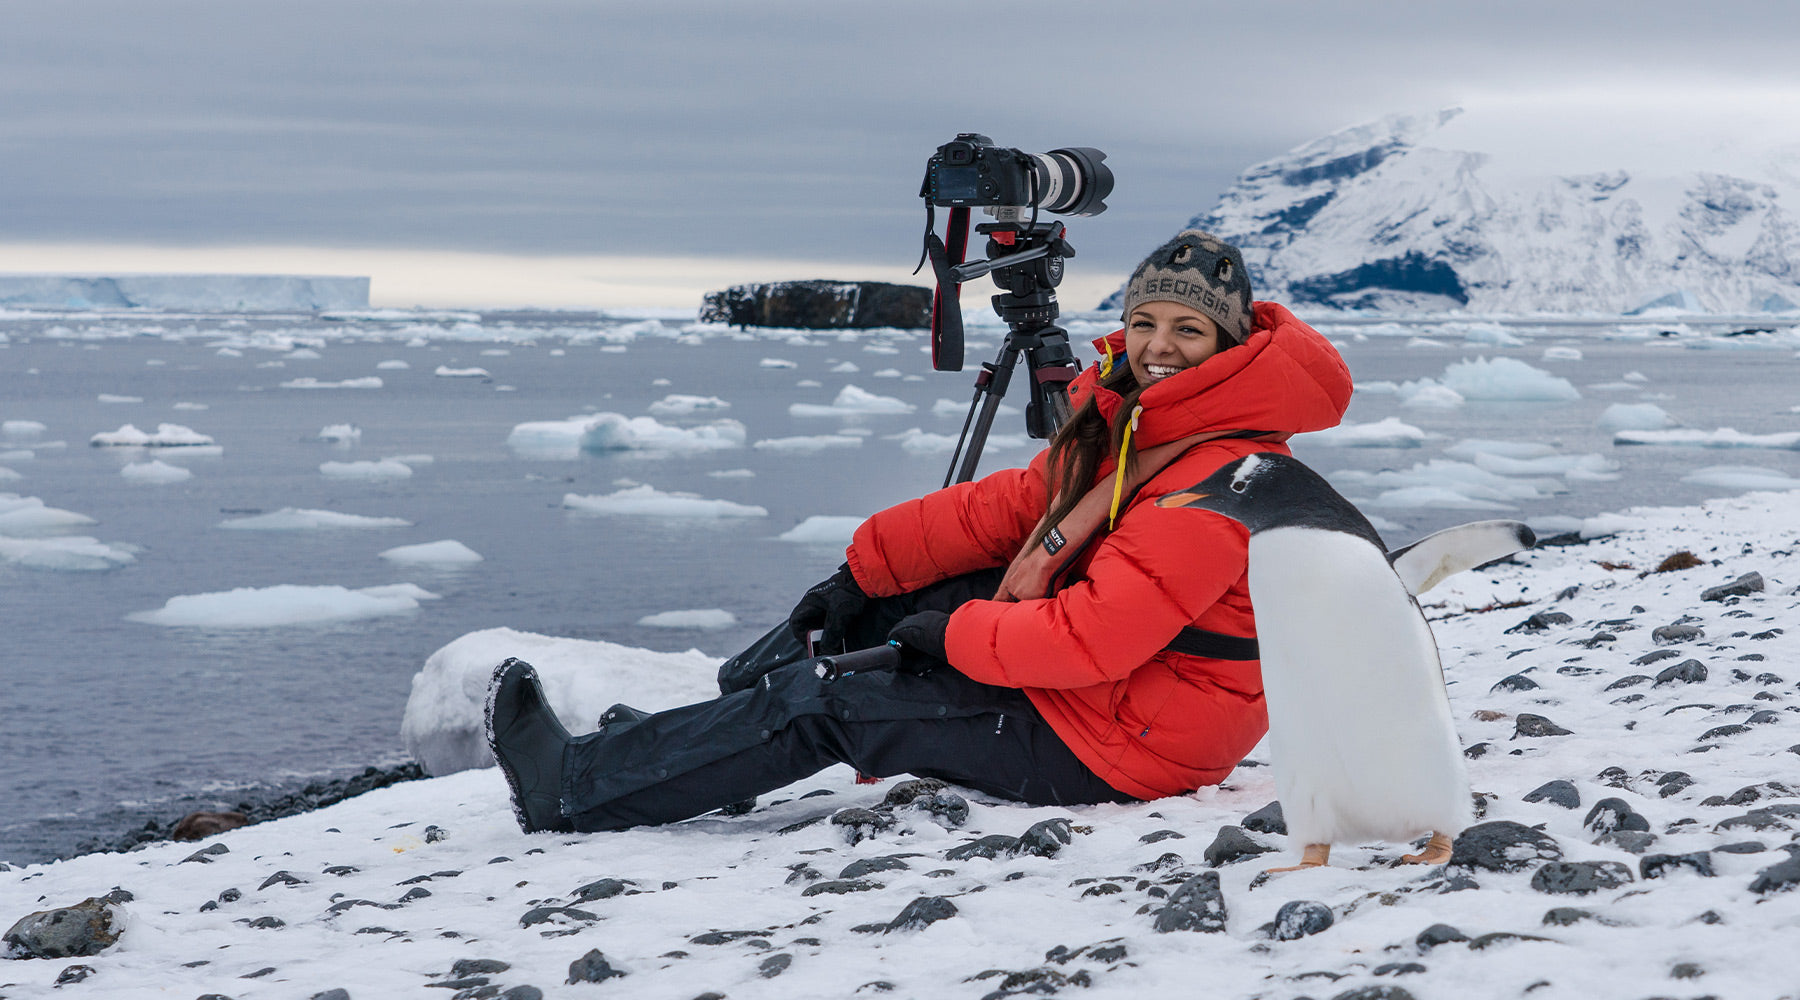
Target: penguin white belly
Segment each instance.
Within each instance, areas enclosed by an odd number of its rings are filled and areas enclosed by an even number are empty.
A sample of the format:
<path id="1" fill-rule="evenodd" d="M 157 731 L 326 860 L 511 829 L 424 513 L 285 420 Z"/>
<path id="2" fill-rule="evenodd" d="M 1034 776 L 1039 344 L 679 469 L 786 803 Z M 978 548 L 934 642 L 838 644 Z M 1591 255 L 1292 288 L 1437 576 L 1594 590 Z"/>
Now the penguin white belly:
<path id="1" fill-rule="evenodd" d="M 1301 845 L 1367 839 L 1406 841 L 1432 830 L 1453 836 L 1470 823 L 1470 797 L 1460 744 L 1451 719 L 1437 648 L 1426 621 L 1381 551 L 1363 539 L 1342 532 L 1283 526 L 1254 533 L 1249 542 L 1249 587 L 1255 610 L 1277 792 L 1291 837 Z"/>

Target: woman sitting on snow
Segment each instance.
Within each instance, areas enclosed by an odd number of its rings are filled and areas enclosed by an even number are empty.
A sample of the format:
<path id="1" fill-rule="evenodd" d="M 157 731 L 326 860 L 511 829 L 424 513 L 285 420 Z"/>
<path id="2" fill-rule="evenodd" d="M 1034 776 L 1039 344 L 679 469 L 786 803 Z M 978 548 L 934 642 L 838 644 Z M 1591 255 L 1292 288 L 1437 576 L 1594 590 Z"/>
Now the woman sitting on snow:
<path id="1" fill-rule="evenodd" d="M 1277 304 L 1254 303 L 1240 251 L 1203 232 L 1189 229 L 1156 250 L 1137 268 L 1125 290 L 1125 329 L 1097 342 L 1106 359 L 1070 384 L 1074 416 L 1027 468 L 1005 470 L 882 510 L 859 526 L 840 571 L 806 593 L 789 622 L 722 667 L 720 698 L 649 715 L 620 708 L 607 713 L 598 732 L 572 739 L 549 710 L 532 667 L 513 659 L 496 668 L 487 705 L 487 739 L 511 787 L 514 810 L 525 831 L 599 831 L 680 820 L 772 791 L 841 761 L 865 774 L 933 777 L 1033 805 L 1120 802 L 1179 794 L 1222 780 L 1267 730 L 1246 574 L 1247 531 L 1234 520 L 1156 507 L 1152 501 L 1254 451 L 1285 451 L 1287 436 L 1337 425 L 1352 394 L 1349 372 L 1329 342 Z M 820 678 L 799 638 L 822 628 L 823 651 L 858 650 L 896 639 L 905 651 L 901 669 Z"/>

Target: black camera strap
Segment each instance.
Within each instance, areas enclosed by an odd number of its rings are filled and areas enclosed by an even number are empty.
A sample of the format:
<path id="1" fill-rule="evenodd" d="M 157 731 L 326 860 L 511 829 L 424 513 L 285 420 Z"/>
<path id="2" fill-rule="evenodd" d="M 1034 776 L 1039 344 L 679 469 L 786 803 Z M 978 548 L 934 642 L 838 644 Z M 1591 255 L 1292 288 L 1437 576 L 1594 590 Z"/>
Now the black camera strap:
<path id="1" fill-rule="evenodd" d="M 964 335 L 960 305 L 960 285 L 951 270 L 965 260 L 971 210 L 965 207 L 951 208 L 944 240 L 936 235 L 934 208 L 927 202 L 928 223 L 924 244 L 925 255 L 930 259 L 936 279 L 930 329 L 933 369 L 940 371 L 961 371 L 964 354 Z"/>

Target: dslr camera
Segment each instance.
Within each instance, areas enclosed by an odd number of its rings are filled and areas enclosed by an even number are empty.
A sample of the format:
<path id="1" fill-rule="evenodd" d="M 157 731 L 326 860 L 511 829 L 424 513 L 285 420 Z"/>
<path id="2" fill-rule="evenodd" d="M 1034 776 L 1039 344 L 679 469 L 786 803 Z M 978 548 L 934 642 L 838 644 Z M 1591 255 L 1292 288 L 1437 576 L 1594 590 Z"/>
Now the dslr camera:
<path id="1" fill-rule="evenodd" d="M 920 196 L 935 206 L 957 208 L 980 207 L 1027 207 L 1070 216 L 1095 216 L 1107 209 L 1103 199 L 1111 194 L 1114 182 L 1112 171 L 1104 165 L 1106 153 L 1092 147 L 1067 147 L 1044 153 L 1029 153 L 1015 148 L 997 147 L 989 137 L 976 133 L 962 133 L 940 147 L 929 160 Z"/>

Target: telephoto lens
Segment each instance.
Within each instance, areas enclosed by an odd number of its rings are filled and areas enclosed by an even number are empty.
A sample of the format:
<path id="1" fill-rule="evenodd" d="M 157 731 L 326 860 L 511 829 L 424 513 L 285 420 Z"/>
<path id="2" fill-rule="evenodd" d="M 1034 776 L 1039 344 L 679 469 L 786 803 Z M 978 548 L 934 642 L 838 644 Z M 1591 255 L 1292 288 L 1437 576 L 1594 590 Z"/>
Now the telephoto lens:
<path id="1" fill-rule="evenodd" d="M 1029 154 L 1036 177 L 1038 197 L 1036 204 L 1044 211 L 1074 216 L 1094 216 L 1105 211 L 1104 199 L 1113 191 L 1114 175 L 1104 164 L 1106 153 L 1091 147 L 1067 147 L 1040 154 Z"/>

